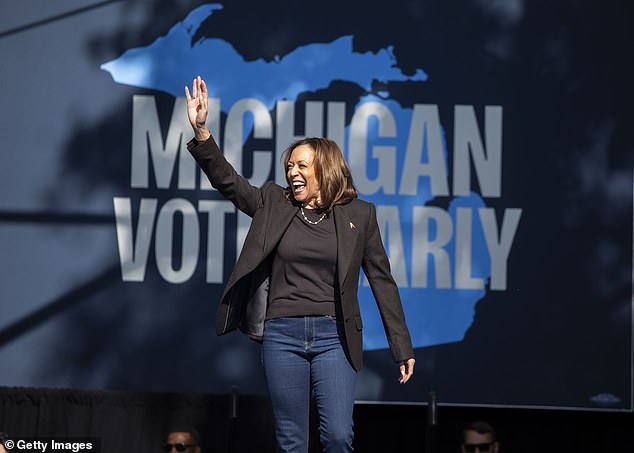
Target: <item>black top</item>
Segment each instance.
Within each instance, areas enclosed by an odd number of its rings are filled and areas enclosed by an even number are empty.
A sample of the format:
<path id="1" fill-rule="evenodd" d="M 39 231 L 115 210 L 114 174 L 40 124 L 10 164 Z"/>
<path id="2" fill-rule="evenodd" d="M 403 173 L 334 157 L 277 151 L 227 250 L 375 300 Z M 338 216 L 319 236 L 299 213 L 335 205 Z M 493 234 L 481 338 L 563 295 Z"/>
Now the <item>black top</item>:
<path id="1" fill-rule="evenodd" d="M 271 273 L 269 301 L 266 318 L 270 319 L 289 316 L 320 315 L 335 315 L 337 250 L 337 239 L 332 213 L 320 220 L 324 212 L 316 210 L 303 209 L 303 216 L 301 209 L 295 216 L 280 241 L 274 256 Z M 318 224 L 312 224 L 304 219 L 304 215 L 309 220 Z"/>
<path id="2" fill-rule="evenodd" d="M 235 171 L 226 160 L 214 140 L 210 139 L 196 146 L 193 142 L 188 143 L 188 148 L 215 188 L 243 212 L 253 218 L 242 249 L 223 291 L 217 310 L 215 325 L 216 333 L 222 335 L 237 329 L 254 340 L 262 341 L 269 297 L 271 268 L 268 257 L 273 257 L 283 235 L 298 212 L 298 208 L 289 202 L 283 187 L 269 181 L 260 188 L 253 186 Z M 411 339 L 406 323 L 397 286 L 391 276 L 389 261 L 382 243 L 374 205 L 354 198 L 351 202 L 334 205 L 332 211 L 336 232 L 337 255 L 336 278 L 337 296 L 336 306 L 348 358 L 356 371 L 361 370 L 363 362 L 363 328 L 358 298 L 360 272 L 362 268 L 372 287 L 394 362 L 401 362 L 414 357 Z"/>

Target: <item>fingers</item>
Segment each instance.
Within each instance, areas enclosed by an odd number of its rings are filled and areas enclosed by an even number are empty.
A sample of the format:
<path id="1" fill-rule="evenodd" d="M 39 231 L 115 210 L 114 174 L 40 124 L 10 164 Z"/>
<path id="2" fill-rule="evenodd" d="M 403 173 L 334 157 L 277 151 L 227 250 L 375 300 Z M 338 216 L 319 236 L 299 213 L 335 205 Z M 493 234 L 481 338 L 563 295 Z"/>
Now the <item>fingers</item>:
<path id="1" fill-rule="evenodd" d="M 208 111 L 208 93 L 206 85 L 200 76 L 193 79 L 191 93 L 188 86 L 185 86 L 185 95 L 187 103 L 187 112 L 189 121 L 194 129 L 197 139 L 202 137 L 205 141 L 208 137 L 208 131 L 206 127 L 206 122 Z"/>
<path id="2" fill-rule="evenodd" d="M 208 91 L 206 85 L 204 81 L 201 77 L 198 77 L 200 83 L 201 103 L 204 109 L 207 110 L 208 108 Z"/>
<path id="3" fill-rule="evenodd" d="M 406 361 L 407 362 L 402 362 L 399 367 L 401 375 L 399 378 L 399 383 L 404 384 L 411 378 L 414 372 L 415 359 L 411 358 Z"/>
<path id="4" fill-rule="evenodd" d="M 208 91 L 205 83 L 203 79 L 198 75 L 197 77 L 193 79 L 192 86 L 192 91 L 190 95 L 188 86 L 185 86 L 185 93 L 186 99 L 188 103 L 193 99 L 198 100 L 201 105 L 207 106 Z"/>
<path id="5" fill-rule="evenodd" d="M 408 368 L 406 364 L 401 364 L 400 367 L 400 372 L 401 376 L 399 378 L 399 383 L 401 384 L 405 384 L 410 378 L 412 373 L 411 372 Z"/>

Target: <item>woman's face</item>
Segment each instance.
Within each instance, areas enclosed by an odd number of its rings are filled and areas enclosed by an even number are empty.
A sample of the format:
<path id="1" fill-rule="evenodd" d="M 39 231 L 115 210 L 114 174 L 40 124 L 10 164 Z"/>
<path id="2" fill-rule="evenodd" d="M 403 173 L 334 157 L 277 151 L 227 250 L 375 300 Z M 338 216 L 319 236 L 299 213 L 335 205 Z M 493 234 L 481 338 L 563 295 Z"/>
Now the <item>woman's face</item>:
<path id="1" fill-rule="evenodd" d="M 296 201 L 300 202 L 305 206 L 315 207 L 315 202 L 319 196 L 319 183 L 315 174 L 314 162 L 315 158 L 315 153 L 311 147 L 307 145 L 300 145 L 293 150 L 287 163 L 287 178 Z"/>

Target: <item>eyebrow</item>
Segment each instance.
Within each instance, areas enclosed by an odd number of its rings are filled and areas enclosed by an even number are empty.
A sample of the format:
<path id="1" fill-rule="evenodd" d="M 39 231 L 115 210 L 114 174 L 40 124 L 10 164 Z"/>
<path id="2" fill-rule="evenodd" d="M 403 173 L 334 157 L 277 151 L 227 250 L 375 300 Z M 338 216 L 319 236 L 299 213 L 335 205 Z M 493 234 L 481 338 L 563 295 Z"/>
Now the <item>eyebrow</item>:
<path id="1" fill-rule="evenodd" d="M 302 160 L 300 160 L 296 162 L 298 164 L 304 162 L 302 163 L 311 164 L 308 161 Z M 287 165 L 290 164 L 296 163 L 290 160 L 288 162 L 287 160 Z"/>

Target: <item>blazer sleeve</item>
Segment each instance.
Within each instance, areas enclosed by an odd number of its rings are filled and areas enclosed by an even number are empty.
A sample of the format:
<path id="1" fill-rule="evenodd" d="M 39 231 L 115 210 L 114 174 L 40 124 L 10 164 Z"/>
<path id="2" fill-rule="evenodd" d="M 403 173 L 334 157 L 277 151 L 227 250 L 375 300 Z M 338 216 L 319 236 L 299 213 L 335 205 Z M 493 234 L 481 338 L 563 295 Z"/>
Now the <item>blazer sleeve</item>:
<path id="1" fill-rule="evenodd" d="M 233 203 L 240 210 L 251 217 L 253 217 L 257 209 L 263 206 L 262 190 L 250 184 L 247 179 L 237 173 L 230 163 L 228 162 L 219 148 L 213 137 L 203 142 L 198 142 L 194 137 L 186 146 L 198 164 L 207 176 L 212 186 L 218 190 L 222 195 Z"/>
<path id="2" fill-rule="evenodd" d="M 398 288 L 391 274 L 390 264 L 381 239 L 374 205 L 370 204 L 368 224 L 365 241 L 362 267 L 368 280 L 379 310 L 394 362 L 400 362 L 414 357 L 411 339 L 406 323 Z"/>

